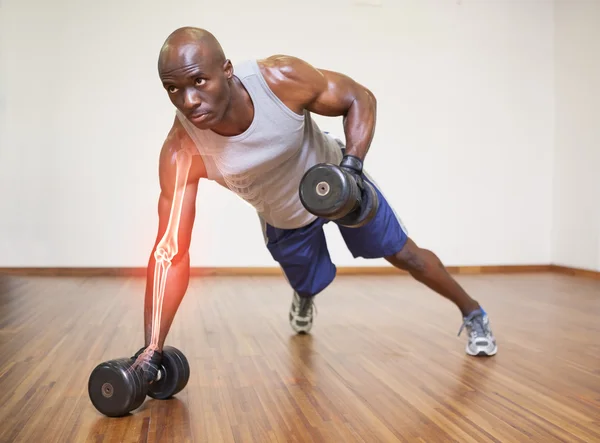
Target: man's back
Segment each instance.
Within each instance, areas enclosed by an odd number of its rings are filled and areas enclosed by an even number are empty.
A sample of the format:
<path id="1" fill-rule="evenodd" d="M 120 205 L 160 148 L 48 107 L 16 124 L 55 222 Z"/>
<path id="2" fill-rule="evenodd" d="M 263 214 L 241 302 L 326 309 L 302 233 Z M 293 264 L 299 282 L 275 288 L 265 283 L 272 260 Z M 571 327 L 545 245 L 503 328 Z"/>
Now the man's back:
<path id="1" fill-rule="evenodd" d="M 342 156 L 340 147 L 336 140 L 321 131 L 308 111 L 298 114 L 285 105 L 269 87 L 261 73 L 257 61 L 251 60 L 242 63 L 235 68 L 235 76 L 240 80 L 250 96 L 254 110 L 253 122 L 243 133 L 233 136 L 223 136 L 209 129 L 199 129 L 178 110 L 177 117 L 193 141 L 205 165 L 208 178 L 217 182 L 234 192 L 254 207 L 262 218 L 270 224 L 282 228 L 294 228 L 307 225 L 316 218 L 301 205 L 298 190 L 301 177 L 312 165 L 324 162 L 339 163 Z"/>

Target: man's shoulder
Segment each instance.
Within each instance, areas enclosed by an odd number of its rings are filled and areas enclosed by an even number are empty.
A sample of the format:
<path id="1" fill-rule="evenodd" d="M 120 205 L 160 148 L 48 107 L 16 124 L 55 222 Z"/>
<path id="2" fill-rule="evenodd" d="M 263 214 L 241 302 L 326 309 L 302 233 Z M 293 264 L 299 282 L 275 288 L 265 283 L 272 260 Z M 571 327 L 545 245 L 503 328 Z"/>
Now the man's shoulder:
<path id="1" fill-rule="evenodd" d="M 241 79 L 253 76 L 259 73 L 268 81 L 282 81 L 289 77 L 294 75 L 295 70 L 302 62 L 299 58 L 283 54 L 276 54 L 263 58 L 249 58 L 240 60 L 235 63 L 234 70 L 236 76 Z"/>
<path id="2" fill-rule="evenodd" d="M 176 116 L 173 121 L 172 125 L 164 141 L 160 154 L 161 161 L 165 161 L 168 163 L 172 163 L 173 159 L 183 151 L 185 151 L 192 155 L 198 155 L 195 143 L 188 132 L 183 125 L 179 118 Z"/>
<path id="3" fill-rule="evenodd" d="M 193 140 L 191 139 L 190 135 L 181 120 L 179 113 L 176 113 L 174 118 L 170 129 L 165 139 L 164 148 L 168 150 L 173 150 L 188 149 L 194 146 Z"/>
<path id="4" fill-rule="evenodd" d="M 265 58 L 261 58 L 256 60 L 259 66 L 280 68 L 281 67 L 288 67 L 292 64 L 301 60 L 297 57 L 286 54 L 274 54 Z"/>
<path id="5" fill-rule="evenodd" d="M 301 58 L 289 55 L 277 54 L 263 59 L 257 60 L 258 67 L 266 83 L 279 99 L 283 101 L 288 107 L 298 113 L 301 113 L 306 107 L 326 86 L 326 80 L 320 71 Z"/>
<path id="6" fill-rule="evenodd" d="M 199 154 L 193 141 L 179 119 L 176 116 L 170 130 L 166 137 L 159 155 L 159 171 L 160 175 L 164 180 L 168 177 L 174 178 L 177 173 L 177 159 L 187 157 L 191 158 L 191 164 L 188 173 L 188 181 L 193 182 L 206 177 L 206 169 L 203 160 Z"/>
<path id="7" fill-rule="evenodd" d="M 310 64 L 298 57 L 284 54 L 275 54 L 268 57 L 256 60 L 259 69 L 264 76 L 274 82 L 291 81 L 302 79 L 302 74 L 310 72 L 315 69 Z"/>

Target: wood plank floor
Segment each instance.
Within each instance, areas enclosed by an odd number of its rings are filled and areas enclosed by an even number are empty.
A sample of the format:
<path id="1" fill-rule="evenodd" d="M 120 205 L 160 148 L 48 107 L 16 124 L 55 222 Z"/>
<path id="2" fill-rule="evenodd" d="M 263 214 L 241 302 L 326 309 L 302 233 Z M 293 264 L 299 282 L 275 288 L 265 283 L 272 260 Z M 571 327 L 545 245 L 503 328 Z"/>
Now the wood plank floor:
<path id="1" fill-rule="evenodd" d="M 101 361 L 130 355 L 142 345 L 142 279 L 105 277 L 0 277 L 0 442 L 341 442 L 596 442 L 600 441 L 600 282 L 584 278 L 544 273 L 520 275 L 477 275 L 456 277 L 489 311 L 500 349 L 493 358 L 473 358 L 464 354 L 465 336 L 457 337 L 461 317 L 454 306 L 406 276 L 339 277 L 318 299 L 316 324 L 310 336 L 294 336 L 286 320 L 291 291 L 280 277 L 220 277 L 192 280 L 167 342 L 181 349 L 189 359 L 192 373 L 187 388 L 171 401 L 148 400 L 130 416 L 117 419 L 102 417 L 92 406 L 86 393 L 89 372 Z"/>

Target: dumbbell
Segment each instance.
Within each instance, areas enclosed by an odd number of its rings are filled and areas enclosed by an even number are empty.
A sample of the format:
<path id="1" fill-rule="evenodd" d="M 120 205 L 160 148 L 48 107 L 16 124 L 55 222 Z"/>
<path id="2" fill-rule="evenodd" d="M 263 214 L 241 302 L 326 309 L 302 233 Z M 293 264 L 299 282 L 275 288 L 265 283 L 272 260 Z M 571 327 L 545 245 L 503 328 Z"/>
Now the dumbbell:
<path id="1" fill-rule="evenodd" d="M 121 417 L 140 407 L 147 396 L 160 400 L 168 399 L 183 390 L 187 384 L 190 374 L 189 364 L 184 354 L 179 350 L 171 346 L 165 346 L 162 351 L 162 360 L 157 379 L 149 383 L 146 379 L 144 372 L 139 366 L 133 367 L 135 360 L 131 358 L 123 358 L 110 360 L 97 365 L 91 373 L 88 382 L 88 392 L 91 402 L 98 411 L 109 417 Z"/>
<path id="2" fill-rule="evenodd" d="M 327 163 L 318 163 L 307 170 L 300 181 L 299 194 L 301 202 L 307 211 L 317 216 L 332 220 L 343 226 L 355 228 L 363 226 L 371 220 L 377 212 L 379 202 L 375 188 L 367 181 L 363 179 L 359 185 L 351 173 L 335 164 Z"/>

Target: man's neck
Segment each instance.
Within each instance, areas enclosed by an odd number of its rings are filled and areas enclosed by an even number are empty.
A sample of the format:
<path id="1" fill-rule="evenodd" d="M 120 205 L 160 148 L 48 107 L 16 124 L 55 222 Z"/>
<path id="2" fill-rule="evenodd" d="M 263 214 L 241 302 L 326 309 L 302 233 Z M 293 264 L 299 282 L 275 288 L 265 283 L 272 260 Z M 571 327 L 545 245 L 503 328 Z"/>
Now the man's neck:
<path id="1" fill-rule="evenodd" d="M 252 122 L 254 117 L 254 106 L 248 92 L 238 78 L 234 76 L 232 80 L 231 99 L 222 121 L 210 130 L 220 135 L 229 137 L 238 135 L 246 131 Z"/>

